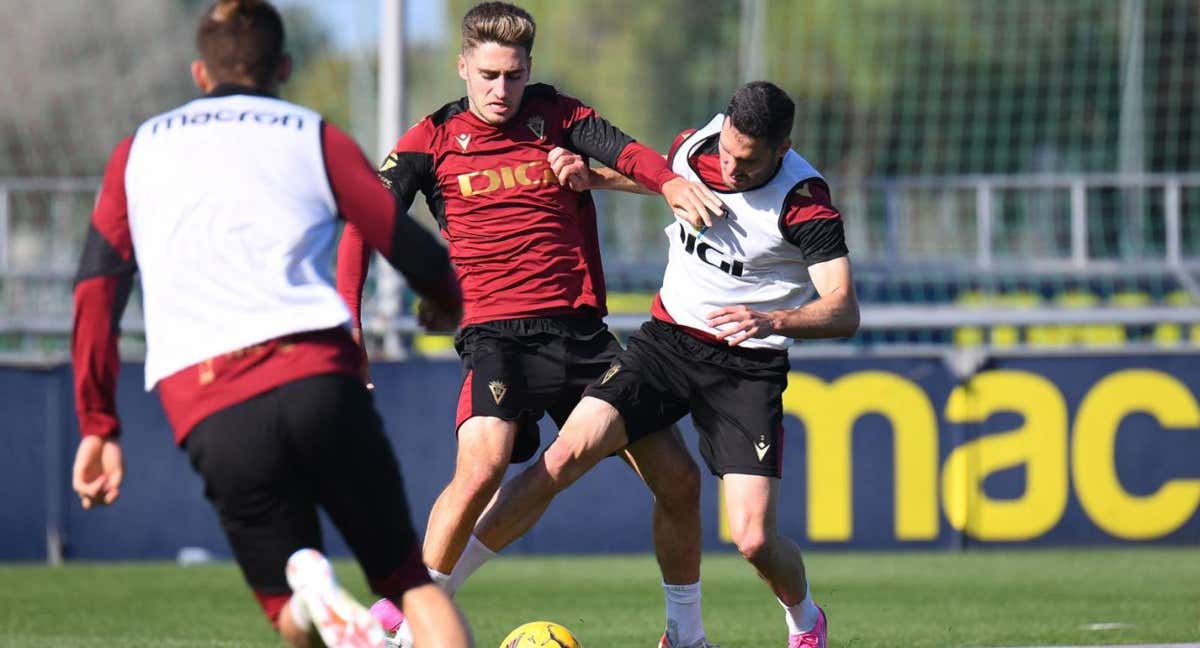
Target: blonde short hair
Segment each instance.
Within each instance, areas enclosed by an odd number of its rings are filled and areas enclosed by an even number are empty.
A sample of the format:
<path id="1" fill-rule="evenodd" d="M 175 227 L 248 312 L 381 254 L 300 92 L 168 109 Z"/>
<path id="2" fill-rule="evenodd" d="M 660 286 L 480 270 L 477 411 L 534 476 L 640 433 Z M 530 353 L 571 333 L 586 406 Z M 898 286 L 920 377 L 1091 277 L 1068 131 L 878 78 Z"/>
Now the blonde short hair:
<path id="1" fill-rule="evenodd" d="M 523 9 L 507 2 L 483 2 L 467 12 L 462 21 L 462 49 L 464 53 L 484 43 L 491 42 L 506 46 L 523 48 L 527 54 L 531 56 L 536 32 L 536 23 L 530 14 Z"/>

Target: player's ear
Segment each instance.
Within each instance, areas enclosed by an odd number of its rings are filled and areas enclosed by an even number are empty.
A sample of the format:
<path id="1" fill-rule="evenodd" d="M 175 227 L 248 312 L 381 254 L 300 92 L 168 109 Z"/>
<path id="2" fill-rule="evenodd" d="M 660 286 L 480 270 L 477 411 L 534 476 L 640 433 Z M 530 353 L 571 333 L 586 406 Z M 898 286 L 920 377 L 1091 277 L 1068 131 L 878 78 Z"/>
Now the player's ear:
<path id="1" fill-rule="evenodd" d="M 198 59 L 192 62 L 190 68 L 192 79 L 197 88 L 206 94 L 211 90 L 212 85 L 204 60 Z"/>
<path id="2" fill-rule="evenodd" d="M 282 54 L 279 64 L 276 70 L 275 79 L 276 83 L 282 84 L 287 82 L 293 70 L 293 60 L 291 56 L 287 54 Z"/>
<path id="3" fill-rule="evenodd" d="M 783 157 L 791 147 L 791 142 L 790 137 L 785 137 L 780 144 L 776 152 L 778 157 Z"/>
<path id="4" fill-rule="evenodd" d="M 465 81 L 468 79 L 467 70 L 467 62 L 466 58 L 464 54 L 460 53 L 458 57 L 457 65 L 458 73 L 461 79 Z"/>

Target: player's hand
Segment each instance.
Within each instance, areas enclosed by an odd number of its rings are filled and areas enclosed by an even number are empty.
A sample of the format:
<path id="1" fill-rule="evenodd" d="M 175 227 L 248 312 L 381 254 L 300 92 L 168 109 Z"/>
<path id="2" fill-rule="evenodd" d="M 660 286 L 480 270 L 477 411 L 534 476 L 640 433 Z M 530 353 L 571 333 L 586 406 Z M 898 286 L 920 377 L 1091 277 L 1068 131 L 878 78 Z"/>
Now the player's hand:
<path id="1" fill-rule="evenodd" d="M 662 195 L 676 216 L 699 231 L 711 226 L 715 217 L 721 217 L 725 207 L 718 197 L 707 187 L 701 183 L 688 181 L 681 177 L 676 177 L 662 185 Z"/>
<path id="2" fill-rule="evenodd" d="M 417 316 L 418 322 L 422 327 L 431 332 L 452 332 L 457 329 L 461 320 L 462 312 L 461 303 L 456 302 L 443 304 L 431 299 L 422 299 L 417 306 Z"/>
<path id="3" fill-rule="evenodd" d="M 374 385 L 370 374 L 369 359 L 364 341 L 363 332 L 361 326 L 356 326 L 351 330 L 352 337 L 355 343 L 359 348 L 361 356 L 360 377 L 369 391 L 374 390 Z"/>
<path id="4" fill-rule="evenodd" d="M 591 175 L 587 164 L 582 156 L 571 152 L 561 147 L 555 147 L 548 153 L 548 160 L 552 169 L 560 184 L 566 186 L 575 191 L 582 192 L 591 188 Z"/>
<path id="5" fill-rule="evenodd" d="M 96 505 L 110 505 L 119 497 L 119 488 L 123 478 L 123 460 L 121 448 L 118 441 L 114 438 L 90 435 L 82 438 L 75 457 L 72 474 L 72 485 L 80 500 L 84 509 L 89 509 Z"/>
<path id="6" fill-rule="evenodd" d="M 731 346 L 736 346 L 748 339 L 755 338 L 761 339 L 773 334 L 775 330 L 770 315 L 763 312 L 755 311 L 744 305 L 737 305 L 719 309 L 708 314 L 707 321 L 709 326 L 720 329 L 716 337 L 725 341 Z M 733 325 L 726 328 L 720 328 L 726 325 Z"/>

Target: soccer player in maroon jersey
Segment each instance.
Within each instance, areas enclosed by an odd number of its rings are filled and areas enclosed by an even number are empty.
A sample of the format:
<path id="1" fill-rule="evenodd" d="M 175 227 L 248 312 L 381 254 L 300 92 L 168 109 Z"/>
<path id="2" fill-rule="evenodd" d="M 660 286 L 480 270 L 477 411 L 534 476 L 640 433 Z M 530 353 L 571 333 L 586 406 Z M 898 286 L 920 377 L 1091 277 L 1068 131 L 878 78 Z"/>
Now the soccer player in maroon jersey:
<path id="1" fill-rule="evenodd" d="M 290 74 L 291 60 L 283 53 L 284 29 L 278 12 L 264 0 L 219 0 L 205 12 L 196 35 L 201 58 L 192 64 L 192 77 L 205 96 L 153 118 L 118 144 L 107 166 L 77 276 L 72 350 L 81 440 L 73 467 L 73 486 L 86 510 L 118 501 L 124 469 L 115 399 L 120 319 L 136 272 L 140 271 L 147 336 L 146 386 L 157 389 L 175 436 L 201 477 L 246 581 L 281 637 L 293 646 L 384 647 L 384 632 L 373 616 L 337 585 L 321 548 L 318 505 L 327 512 L 358 559 L 374 592 L 404 606 L 422 645 L 461 648 L 471 645 L 470 632 L 450 598 L 431 582 L 421 560 L 398 465 L 369 394 L 359 378 L 362 356 L 349 331 L 350 314 L 328 275 L 339 213 L 404 274 L 427 303 L 423 318 L 433 326 L 454 329 L 461 314 L 461 292 L 444 248 L 397 207 L 354 141 L 311 110 L 276 98 L 273 91 Z"/>
<path id="2" fill-rule="evenodd" d="M 591 385 L 555 440 L 538 461 L 502 487 L 492 508 L 480 520 L 474 536 L 489 548 L 501 550 L 531 527 L 553 498 L 625 441 L 627 428 L 668 426 L 690 412 L 701 436 L 701 452 L 711 472 L 721 478 L 727 517 L 733 541 L 784 606 L 789 648 L 827 648 L 825 613 L 813 602 L 799 546 L 778 532 L 777 517 L 783 436 L 781 396 L 787 384 L 788 348 L 794 338 L 846 337 L 857 329 L 859 317 L 840 212 L 831 204 L 828 186 L 814 167 L 789 148 L 795 105 L 780 88 L 766 82 L 753 82 L 735 92 L 726 113 L 715 116 L 705 127 L 679 134 L 668 157 L 675 171 L 705 183 L 721 196 L 727 215 L 701 233 L 677 221 L 665 229 L 671 249 L 662 287 L 652 309 L 653 318 L 629 338 L 628 347 L 597 382 Z M 570 187 L 638 190 L 625 178 L 606 170 L 593 172 L 555 160 L 554 170 L 567 172 Z M 819 298 L 804 304 L 810 282 Z"/>
<path id="3" fill-rule="evenodd" d="M 433 506 L 424 541 L 424 560 L 433 578 L 452 592 L 493 553 L 471 538 L 471 529 L 500 484 L 508 464 L 528 460 L 539 448 L 537 421 L 546 413 L 561 425 L 588 383 L 601 375 L 621 348 L 604 324 L 605 292 L 592 198 L 561 185 L 548 156 L 583 154 L 618 170 L 664 198 L 683 217 L 700 224 L 720 212 L 720 201 L 701 184 L 685 181 L 667 167 L 661 155 L 637 143 L 584 104 L 544 84 L 529 84 L 535 28 L 531 15 L 510 3 L 486 2 L 468 11 L 462 22 L 463 46 L 457 65 L 468 95 L 435 111 L 403 135 L 379 172 L 405 209 L 422 192 L 446 241 L 464 291 L 464 319 L 456 343 L 465 370 L 456 419 L 458 458 L 454 476 Z M 629 444 L 617 449 L 646 482 L 654 496 L 654 538 L 667 601 L 668 626 L 677 626 L 689 645 L 705 645 L 699 602 L 700 544 L 698 470 L 674 427 L 629 430 Z M 353 229 L 348 227 L 339 250 L 339 287 L 357 315 L 367 256 Z M 393 626 L 401 622 L 383 603 L 378 610 Z M 399 625 L 399 643 L 406 643 L 404 628 Z"/>

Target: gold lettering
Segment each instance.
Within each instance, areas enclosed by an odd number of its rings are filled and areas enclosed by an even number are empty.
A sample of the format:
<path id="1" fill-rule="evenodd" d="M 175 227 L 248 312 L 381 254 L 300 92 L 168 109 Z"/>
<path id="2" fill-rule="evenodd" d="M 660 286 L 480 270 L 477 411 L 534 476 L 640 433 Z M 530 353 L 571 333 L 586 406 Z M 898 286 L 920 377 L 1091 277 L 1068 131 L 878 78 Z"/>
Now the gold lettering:
<path id="1" fill-rule="evenodd" d="M 916 384 L 898 375 L 880 371 L 865 371 L 845 376 L 830 384 L 810 375 L 794 372 L 789 375 L 789 386 L 783 396 L 783 411 L 799 417 L 805 426 L 807 441 L 808 536 L 815 541 L 849 541 L 852 537 L 852 477 L 851 434 L 856 421 L 866 414 L 879 414 L 888 420 L 893 429 L 895 534 L 898 540 L 935 540 L 939 531 L 936 489 L 938 448 L 937 423 L 933 408 L 925 392 Z"/>
<path id="2" fill-rule="evenodd" d="M 1166 429 L 1200 428 L 1200 407 L 1189 389 L 1172 376 L 1153 370 L 1131 369 L 1114 373 L 1104 378 L 1090 390 L 1080 405 L 1076 418 L 1072 443 L 1072 474 L 1081 506 L 1096 525 L 1116 537 L 1129 540 L 1144 540 L 1162 537 L 1176 530 L 1190 519 L 1200 504 L 1200 479 L 1169 479 L 1155 493 L 1144 496 L 1132 495 L 1121 485 L 1116 468 L 1114 448 L 1120 422 L 1132 413 L 1149 413 Z"/>
<path id="3" fill-rule="evenodd" d="M 516 181 L 514 178 L 513 169 L 510 167 L 504 167 L 499 170 L 503 181 L 503 186 L 506 188 L 512 188 L 516 186 Z"/>
<path id="4" fill-rule="evenodd" d="M 953 390 L 946 405 L 945 416 L 950 423 L 980 423 L 999 412 L 1015 412 L 1023 417 L 1023 423 L 1016 429 L 969 441 L 951 452 L 945 463 L 942 475 L 943 506 L 951 526 L 981 540 L 1010 541 L 1036 538 L 1051 529 L 1061 519 L 1068 497 L 1066 458 L 1067 409 L 1061 393 L 1053 383 L 1039 375 L 1021 371 L 998 370 L 981 373 Z M 997 500 L 988 497 L 982 488 L 987 475 L 1022 464 L 1026 466 L 1026 486 L 1023 496 L 1014 500 Z"/>

